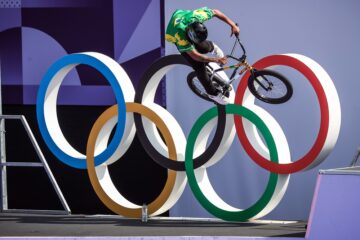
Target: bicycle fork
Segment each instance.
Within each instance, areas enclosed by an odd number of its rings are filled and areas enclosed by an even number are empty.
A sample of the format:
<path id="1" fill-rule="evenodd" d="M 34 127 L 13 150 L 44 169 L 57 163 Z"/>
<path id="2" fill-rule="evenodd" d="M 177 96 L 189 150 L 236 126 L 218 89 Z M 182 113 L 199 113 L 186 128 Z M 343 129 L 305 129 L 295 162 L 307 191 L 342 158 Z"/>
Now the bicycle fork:
<path id="1" fill-rule="evenodd" d="M 245 71 L 249 70 L 251 75 L 252 75 L 253 80 L 257 82 L 259 86 L 263 88 L 264 90 L 269 91 L 272 89 L 273 84 L 264 76 L 261 77 L 268 83 L 268 87 L 267 87 L 260 81 L 258 79 L 255 75 L 255 74 L 257 70 L 250 65 L 245 59 L 237 68 L 241 67 L 239 66 L 244 66 L 244 68 L 240 71 L 239 75 L 242 75 Z M 235 70 L 234 73 L 236 72 Z"/>
<path id="2" fill-rule="evenodd" d="M 257 84 L 265 90 L 267 91 L 271 91 L 273 86 L 273 83 L 266 78 L 265 76 L 261 76 L 266 82 L 268 84 L 267 88 L 260 80 L 259 82 L 258 77 L 255 76 L 256 70 L 257 69 L 251 69 L 250 71 L 250 75 L 251 74 L 253 79 L 257 82 Z"/>

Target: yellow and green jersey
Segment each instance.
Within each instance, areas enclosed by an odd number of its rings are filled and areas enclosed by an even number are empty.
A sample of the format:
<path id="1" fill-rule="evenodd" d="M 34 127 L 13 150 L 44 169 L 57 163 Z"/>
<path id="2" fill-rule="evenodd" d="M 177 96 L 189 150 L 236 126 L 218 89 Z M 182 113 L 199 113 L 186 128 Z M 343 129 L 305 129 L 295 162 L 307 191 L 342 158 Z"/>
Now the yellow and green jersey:
<path id="1" fill-rule="evenodd" d="M 165 39 L 169 42 L 176 44 L 177 47 L 180 52 L 184 52 L 189 51 L 194 49 L 194 45 L 190 42 L 186 34 L 186 28 L 192 23 L 196 21 L 202 23 L 207 20 L 211 19 L 214 15 L 213 10 L 207 7 L 203 7 L 192 11 L 188 10 L 176 10 L 173 14 L 170 20 L 166 30 L 166 34 Z"/>

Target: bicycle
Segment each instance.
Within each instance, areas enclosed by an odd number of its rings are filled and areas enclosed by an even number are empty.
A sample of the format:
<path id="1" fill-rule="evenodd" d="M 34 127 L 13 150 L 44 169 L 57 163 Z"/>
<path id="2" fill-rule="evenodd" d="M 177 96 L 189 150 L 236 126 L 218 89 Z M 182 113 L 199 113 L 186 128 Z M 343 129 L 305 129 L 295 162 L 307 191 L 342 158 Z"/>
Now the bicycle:
<path id="1" fill-rule="evenodd" d="M 289 80 L 281 74 L 275 71 L 267 69 L 263 69 L 259 70 L 255 68 L 247 62 L 246 51 L 238 36 L 236 39 L 230 55 L 226 56 L 239 62 L 235 64 L 214 69 L 210 64 L 207 64 L 207 70 L 213 85 L 227 97 L 232 89 L 231 85 L 234 80 L 239 78 L 245 71 L 250 71 L 250 76 L 248 79 L 248 87 L 251 93 L 258 99 L 264 102 L 272 104 L 280 104 L 286 102 L 292 97 L 293 89 Z M 196 72 L 190 72 L 187 77 L 187 82 L 191 90 L 200 97 L 208 101 L 214 102 L 207 93 L 199 80 L 197 79 Z M 228 70 L 230 69 L 235 69 L 232 73 L 229 81 L 222 78 L 218 73 L 219 72 Z M 242 50 L 242 56 L 239 58 L 233 56 L 237 44 L 239 44 Z"/>

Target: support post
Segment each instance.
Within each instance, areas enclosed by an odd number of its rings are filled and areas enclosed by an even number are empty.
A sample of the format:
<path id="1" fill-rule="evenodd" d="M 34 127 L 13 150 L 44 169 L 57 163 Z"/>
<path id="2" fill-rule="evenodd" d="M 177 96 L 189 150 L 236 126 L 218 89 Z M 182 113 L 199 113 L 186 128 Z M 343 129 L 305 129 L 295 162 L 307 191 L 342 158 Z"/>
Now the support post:
<path id="1" fill-rule="evenodd" d="M 6 167 L 5 162 L 6 164 L 6 154 L 5 149 L 6 151 L 5 142 L 5 121 L 4 119 L 0 119 L 0 182 L 1 180 L 0 189 L 1 187 L 0 210 L 2 212 L 8 209 L 7 194 L 7 182 Z M 0 115 L 2 115 L 2 83 L 1 64 L 1 58 L 0 60 Z"/>

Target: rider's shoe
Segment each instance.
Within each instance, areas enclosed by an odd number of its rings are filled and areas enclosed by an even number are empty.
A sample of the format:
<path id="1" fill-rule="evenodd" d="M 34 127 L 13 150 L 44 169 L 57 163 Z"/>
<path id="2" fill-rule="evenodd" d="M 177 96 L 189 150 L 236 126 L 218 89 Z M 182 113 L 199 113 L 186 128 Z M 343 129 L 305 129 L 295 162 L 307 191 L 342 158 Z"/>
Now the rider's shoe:
<path id="1" fill-rule="evenodd" d="M 212 54 L 219 58 L 223 58 L 225 56 L 222 50 L 214 43 L 213 44 L 214 48 L 212 52 Z"/>
<path id="2" fill-rule="evenodd" d="M 221 93 L 217 94 L 219 95 L 208 95 L 210 99 L 221 105 L 225 105 L 229 103 L 229 102 L 228 98 Z"/>

